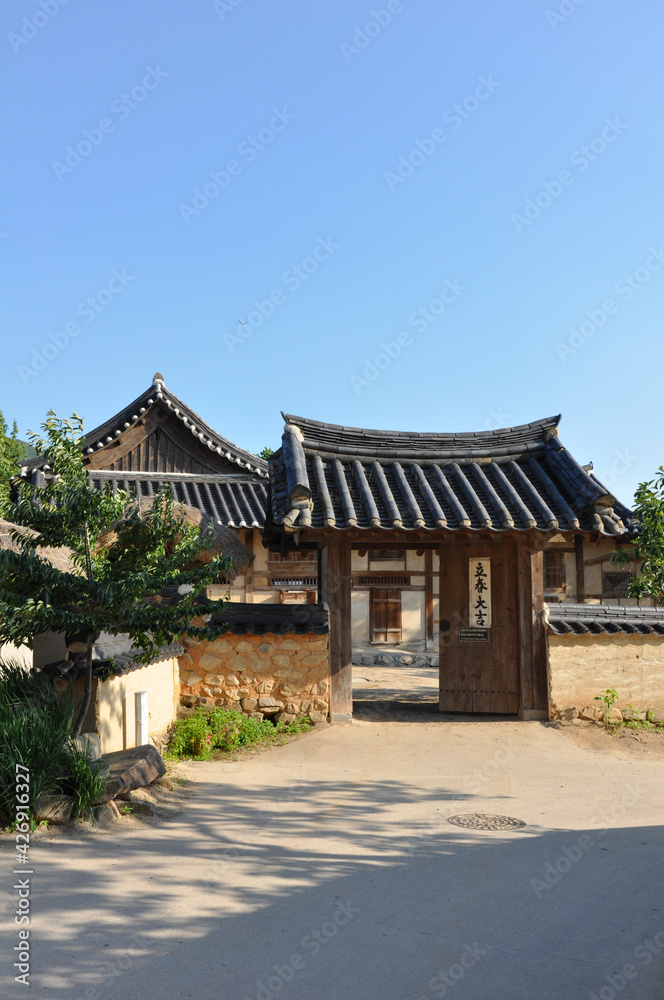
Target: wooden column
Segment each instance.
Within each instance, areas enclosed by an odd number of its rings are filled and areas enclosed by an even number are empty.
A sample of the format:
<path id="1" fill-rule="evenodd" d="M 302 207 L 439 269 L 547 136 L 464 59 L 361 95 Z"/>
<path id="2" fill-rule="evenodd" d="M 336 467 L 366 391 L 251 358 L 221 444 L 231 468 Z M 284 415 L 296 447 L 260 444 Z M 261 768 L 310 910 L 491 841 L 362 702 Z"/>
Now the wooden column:
<path id="1" fill-rule="evenodd" d="M 325 580 L 325 595 L 323 599 L 328 606 L 330 622 L 329 645 L 330 673 L 330 721 L 351 721 L 353 705 L 352 684 L 351 591 L 351 553 L 350 540 L 342 535 L 332 535 L 328 539 L 325 551 L 321 557 L 321 580 Z"/>
<path id="2" fill-rule="evenodd" d="M 254 590 L 253 561 L 245 572 L 245 603 L 254 603 Z M 245 544 L 253 553 L 254 549 L 254 529 L 245 529 Z"/>
<path id="3" fill-rule="evenodd" d="M 521 688 L 520 717 L 527 720 L 549 718 L 548 648 L 544 612 L 544 583 L 543 552 L 540 546 L 525 539 L 518 544 L 518 600 L 520 683 Z"/>
<path id="4" fill-rule="evenodd" d="M 548 717 L 549 711 L 548 643 L 544 613 L 544 554 L 542 548 L 538 545 L 532 547 L 531 556 L 533 655 L 533 694 L 534 698 L 533 709 L 536 714 L 530 717 Z"/>
<path id="5" fill-rule="evenodd" d="M 585 577 L 584 554 L 584 536 L 575 534 L 576 585 L 576 599 L 577 603 L 581 604 L 585 603 Z"/>
<path id="6" fill-rule="evenodd" d="M 427 549 L 424 554 L 425 562 L 425 642 L 427 650 L 433 648 L 434 628 L 433 593 L 433 550 Z"/>

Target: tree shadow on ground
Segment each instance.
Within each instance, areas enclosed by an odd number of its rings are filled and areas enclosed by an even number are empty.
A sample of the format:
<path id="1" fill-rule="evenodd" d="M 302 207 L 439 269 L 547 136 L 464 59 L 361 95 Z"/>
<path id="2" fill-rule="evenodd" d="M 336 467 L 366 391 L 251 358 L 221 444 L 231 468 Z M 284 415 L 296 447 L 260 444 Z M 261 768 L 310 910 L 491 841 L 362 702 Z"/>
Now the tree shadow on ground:
<path id="1" fill-rule="evenodd" d="M 664 911 L 656 875 L 664 859 L 663 828 L 656 826 L 607 830 L 552 830 L 528 826 L 511 834 L 460 830 L 446 822 L 451 813 L 482 811 L 482 798 L 441 787 L 425 789 L 400 781 L 308 782 L 240 789 L 235 783 L 206 783 L 181 817 L 143 833 L 34 847 L 33 981 L 45 999 L 128 1000 L 177 1000 L 207 997 L 243 1000 L 346 1000 L 433 1000 L 452 991 L 456 1000 L 564 1000 L 598 994 L 629 963 L 637 972 L 624 997 L 660 999 L 662 956 L 648 951 L 648 940 L 664 942 Z M 24 995 L 12 982 L 11 959 L 4 970 L 8 999 Z M 500 812 L 511 814 L 510 799 L 505 797 Z"/>

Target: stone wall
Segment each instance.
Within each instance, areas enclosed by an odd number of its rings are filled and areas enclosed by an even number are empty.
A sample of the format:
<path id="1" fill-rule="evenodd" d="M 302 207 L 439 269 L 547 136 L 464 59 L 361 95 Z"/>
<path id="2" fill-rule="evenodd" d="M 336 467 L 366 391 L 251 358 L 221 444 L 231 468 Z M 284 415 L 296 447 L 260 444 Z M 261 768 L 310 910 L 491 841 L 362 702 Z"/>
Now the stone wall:
<path id="1" fill-rule="evenodd" d="M 664 636 L 652 635 L 549 635 L 549 671 L 552 715 L 573 706 L 580 710 L 585 706 L 599 705 L 593 699 L 608 688 L 614 688 L 618 694 L 617 708 L 624 709 L 629 704 L 641 710 L 652 709 L 664 712 Z"/>
<path id="2" fill-rule="evenodd" d="M 187 652 L 179 657 L 181 693 L 180 704 L 187 709 L 202 706 L 223 706 L 233 708 L 259 720 L 268 717 L 288 723 L 305 716 L 315 723 L 327 722 L 329 712 L 329 668 L 327 635 L 287 633 L 282 635 L 270 633 L 259 635 L 248 634 L 237 635 L 229 631 L 213 641 L 202 642 L 189 638 L 182 640 Z"/>

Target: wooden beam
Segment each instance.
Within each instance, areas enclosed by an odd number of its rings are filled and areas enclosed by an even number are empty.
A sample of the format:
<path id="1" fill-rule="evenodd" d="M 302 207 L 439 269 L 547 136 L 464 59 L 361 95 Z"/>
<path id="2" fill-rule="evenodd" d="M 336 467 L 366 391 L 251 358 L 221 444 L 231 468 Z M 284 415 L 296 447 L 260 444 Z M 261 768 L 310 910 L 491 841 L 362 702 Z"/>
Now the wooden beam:
<path id="1" fill-rule="evenodd" d="M 575 542 L 576 581 L 576 599 L 577 603 L 581 604 L 585 603 L 585 577 L 584 554 L 584 540 L 583 535 L 575 535 Z"/>
<path id="2" fill-rule="evenodd" d="M 252 561 L 245 572 L 245 602 L 254 604 L 254 570 Z M 245 545 L 252 551 L 254 551 L 254 534 L 258 535 L 259 529 L 244 529 L 245 541 Z"/>
<path id="3" fill-rule="evenodd" d="M 549 718 L 548 646 L 544 610 L 544 553 L 539 547 L 536 551 L 531 550 L 531 565 L 532 625 L 533 703 L 530 718 Z"/>
<path id="4" fill-rule="evenodd" d="M 350 540 L 340 536 L 329 538 L 321 559 L 321 581 L 325 580 L 325 595 L 324 600 L 328 607 L 330 624 L 329 641 L 330 683 L 330 721 L 351 721 L 353 704 L 352 686 L 351 587 L 351 555 Z"/>
<path id="5" fill-rule="evenodd" d="M 524 539 L 517 549 L 518 612 L 519 650 L 520 688 L 520 708 L 519 713 L 521 718 L 532 709 L 534 704 L 533 681 L 533 636 L 531 606 L 531 595 L 532 587 L 531 574 L 532 570 L 530 545 L 528 539 Z"/>
<path id="6" fill-rule="evenodd" d="M 424 581 L 425 589 L 425 640 L 426 648 L 433 648 L 434 629 L 433 590 L 433 553 L 429 548 L 425 552 L 425 577 Z"/>

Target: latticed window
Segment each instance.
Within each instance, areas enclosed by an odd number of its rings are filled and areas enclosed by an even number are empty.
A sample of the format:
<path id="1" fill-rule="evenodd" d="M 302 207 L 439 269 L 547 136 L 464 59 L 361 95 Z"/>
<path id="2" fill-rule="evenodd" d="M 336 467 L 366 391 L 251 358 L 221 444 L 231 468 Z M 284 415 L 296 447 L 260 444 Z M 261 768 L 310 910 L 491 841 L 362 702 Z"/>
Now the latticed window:
<path id="1" fill-rule="evenodd" d="M 399 550 L 393 550 L 386 549 L 382 550 L 369 550 L 369 557 L 371 561 L 390 561 L 399 560 L 403 561 L 404 556 L 404 552 Z"/>
<path id="2" fill-rule="evenodd" d="M 604 571 L 604 593 L 619 596 L 625 596 L 632 574 L 628 571 Z"/>
<path id="3" fill-rule="evenodd" d="M 565 590 L 565 555 L 563 552 L 547 551 L 544 554 L 544 586 L 545 590 Z"/>

